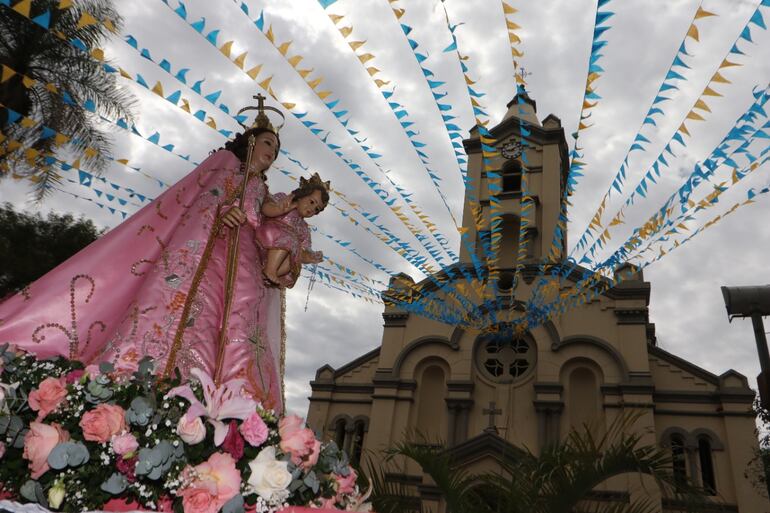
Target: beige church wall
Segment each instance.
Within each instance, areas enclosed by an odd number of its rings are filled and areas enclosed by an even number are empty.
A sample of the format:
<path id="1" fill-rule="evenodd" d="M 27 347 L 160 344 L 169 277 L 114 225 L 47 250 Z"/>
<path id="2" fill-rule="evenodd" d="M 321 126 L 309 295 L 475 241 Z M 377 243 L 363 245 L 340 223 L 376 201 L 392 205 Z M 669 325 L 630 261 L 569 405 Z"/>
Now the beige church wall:
<path id="1" fill-rule="evenodd" d="M 451 365 L 444 359 L 433 355 L 422 359 L 411 374 L 417 378 L 417 387 L 414 394 L 415 398 L 409 417 L 409 425 L 418 437 L 423 437 L 428 443 L 446 443 L 447 437 L 447 409 L 445 399 L 447 395 L 447 387 L 446 382 L 451 379 Z"/>
<path id="2" fill-rule="evenodd" d="M 581 355 L 570 358 L 560 367 L 559 382 L 563 385 L 564 409 L 562 413 L 561 433 L 563 437 L 573 429 L 583 431 L 587 425 L 592 432 L 600 435 L 604 430 L 604 408 L 601 387 L 604 383 L 604 375 L 601 365 L 590 357 Z"/>
<path id="3" fill-rule="evenodd" d="M 650 370 L 657 389 L 664 390 L 713 391 L 717 389 L 716 385 L 710 383 L 679 368 L 675 365 L 655 357 L 649 357 L 650 366 Z"/>
<path id="4" fill-rule="evenodd" d="M 744 473 L 753 456 L 753 451 L 758 445 L 755 435 L 751 443 L 747 443 L 747 435 L 754 430 L 754 419 L 750 417 L 726 416 L 724 420 L 726 434 L 725 445 L 725 456 L 730 462 L 732 469 L 732 476 L 735 488 L 736 501 L 741 513 L 765 513 L 770 510 L 770 502 L 757 491 L 745 477 Z"/>
<path id="5" fill-rule="evenodd" d="M 564 380 L 564 372 L 572 367 L 567 363 L 580 359 L 588 365 L 597 369 L 602 379 L 601 384 L 609 383 L 614 384 L 620 383 L 624 380 L 623 369 L 616 359 L 605 349 L 598 346 L 592 342 L 579 336 L 574 336 L 574 341 L 561 347 L 557 352 L 552 351 L 549 344 L 542 344 L 538 340 L 538 355 L 539 363 L 537 371 L 537 378 L 539 382 L 559 382 L 564 386 L 568 385 Z"/>

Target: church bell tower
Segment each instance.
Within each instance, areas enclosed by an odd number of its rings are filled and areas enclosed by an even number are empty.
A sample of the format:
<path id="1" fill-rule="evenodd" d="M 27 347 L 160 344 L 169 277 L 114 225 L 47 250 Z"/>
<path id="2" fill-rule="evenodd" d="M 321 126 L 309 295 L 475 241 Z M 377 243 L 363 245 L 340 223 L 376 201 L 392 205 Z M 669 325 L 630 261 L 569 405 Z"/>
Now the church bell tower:
<path id="1" fill-rule="evenodd" d="M 561 235 L 557 251 L 553 250 L 554 234 L 563 200 L 569 166 L 567 141 L 559 118 L 550 114 L 541 122 L 537 119 L 536 102 L 522 88 L 507 105 L 508 109 L 501 122 L 490 130 L 494 143 L 495 154 L 484 163 L 481 138 L 477 127 L 472 130 L 469 138 L 463 141 L 468 157 L 468 184 L 466 188 L 463 219 L 463 227 L 467 234 L 460 252 L 460 263 L 472 264 L 472 249 L 480 262 L 487 262 L 491 249 L 497 254 L 496 266 L 500 271 L 499 286 L 502 291 L 511 286 L 515 269 L 519 264 L 536 263 L 544 260 L 561 261 L 566 258 L 566 226 Z M 528 206 L 522 217 L 522 204 Z"/>

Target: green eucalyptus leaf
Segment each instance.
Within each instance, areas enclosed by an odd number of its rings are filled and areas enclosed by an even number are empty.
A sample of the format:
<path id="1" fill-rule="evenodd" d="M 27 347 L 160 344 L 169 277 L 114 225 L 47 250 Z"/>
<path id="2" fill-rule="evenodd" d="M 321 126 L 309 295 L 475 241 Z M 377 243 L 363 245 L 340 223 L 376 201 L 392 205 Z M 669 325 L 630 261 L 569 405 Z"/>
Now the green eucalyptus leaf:
<path id="1" fill-rule="evenodd" d="M 99 364 L 99 369 L 100 373 L 105 374 L 111 373 L 115 371 L 115 369 L 114 365 L 110 362 L 104 361 Z"/>
<path id="2" fill-rule="evenodd" d="M 221 510 L 222 513 L 245 513 L 244 500 L 243 496 L 240 493 L 232 498 L 226 503 L 223 506 Z"/>
<path id="3" fill-rule="evenodd" d="M 113 495 L 118 495 L 122 493 L 126 490 L 128 486 L 128 482 L 127 478 L 123 475 L 116 472 L 111 475 L 109 479 L 101 484 L 100 488 L 104 491 Z"/>

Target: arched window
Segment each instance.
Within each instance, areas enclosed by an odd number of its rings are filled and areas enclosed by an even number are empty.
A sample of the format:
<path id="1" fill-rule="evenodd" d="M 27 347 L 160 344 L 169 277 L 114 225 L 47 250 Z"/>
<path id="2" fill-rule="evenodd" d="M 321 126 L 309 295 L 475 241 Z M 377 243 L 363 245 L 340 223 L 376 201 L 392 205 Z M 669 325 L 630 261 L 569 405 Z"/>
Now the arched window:
<path id="1" fill-rule="evenodd" d="M 707 437 L 703 436 L 698 438 L 698 450 L 700 465 L 701 481 L 704 490 L 711 495 L 716 495 L 715 476 L 712 455 L 712 445 L 710 440 Z"/>
<path id="2" fill-rule="evenodd" d="M 685 484 L 687 479 L 685 445 L 684 438 L 679 434 L 672 434 L 670 440 L 670 446 L 672 453 L 674 481 L 677 486 L 681 486 Z"/>
<path id="3" fill-rule="evenodd" d="M 366 423 L 362 420 L 357 420 L 354 424 L 353 438 L 350 457 L 351 461 L 354 465 L 358 465 L 361 458 L 366 430 Z"/>
<path id="4" fill-rule="evenodd" d="M 522 167 L 520 161 L 513 159 L 505 162 L 502 167 L 502 192 L 505 193 L 521 192 L 522 174 Z"/>
<path id="5" fill-rule="evenodd" d="M 344 448 L 346 425 L 346 420 L 343 418 L 341 418 L 336 421 L 334 429 L 334 440 L 338 448 L 342 449 Z"/>
<path id="6" fill-rule="evenodd" d="M 590 425 L 596 421 L 599 413 L 599 390 L 597 380 L 595 374 L 589 368 L 583 367 L 577 367 L 571 373 L 569 379 L 569 401 L 568 405 L 570 422 L 573 429 L 581 431 L 584 425 Z"/>
<path id="7" fill-rule="evenodd" d="M 418 384 L 418 394 L 416 428 L 430 442 L 446 441 L 447 411 L 445 399 L 446 395 L 445 372 L 439 365 L 431 364 L 425 368 L 420 377 Z"/>

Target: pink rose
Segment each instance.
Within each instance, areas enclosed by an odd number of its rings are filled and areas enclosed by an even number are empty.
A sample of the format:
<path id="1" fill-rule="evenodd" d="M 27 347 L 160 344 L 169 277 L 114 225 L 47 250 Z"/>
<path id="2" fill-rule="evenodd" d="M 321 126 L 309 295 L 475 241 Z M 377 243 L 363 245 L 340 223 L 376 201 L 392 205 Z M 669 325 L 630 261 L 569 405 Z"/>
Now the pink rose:
<path id="1" fill-rule="evenodd" d="M 235 460 L 227 453 L 213 453 L 207 461 L 194 467 L 196 478 L 191 484 L 180 492 L 183 500 L 184 511 L 195 513 L 216 513 L 222 506 L 239 493 L 241 482 L 241 476 L 235 465 Z M 183 475 L 193 473 L 183 472 Z"/>
<path id="2" fill-rule="evenodd" d="M 194 445 L 203 441 L 206 436 L 206 428 L 200 417 L 189 418 L 187 414 L 184 414 L 179 420 L 176 431 L 177 433 L 184 442 L 190 445 Z"/>
<path id="3" fill-rule="evenodd" d="M 79 424 L 83 431 L 83 436 L 85 440 L 102 443 L 106 443 L 114 436 L 126 430 L 125 412 L 120 406 L 108 404 L 100 404 L 93 409 L 84 413 Z"/>
<path id="4" fill-rule="evenodd" d="M 180 494 L 182 498 L 184 511 L 192 513 L 216 513 L 220 507 L 217 501 L 216 484 L 208 480 L 203 482 L 197 482 L 181 491 Z"/>
<path id="5" fill-rule="evenodd" d="M 85 373 L 88 374 L 89 378 L 94 379 L 98 377 L 101 373 L 100 368 L 98 364 L 91 364 L 85 367 Z"/>
<path id="6" fill-rule="evenodd" d="M 335 487 L 337 491 L 337 498 L 344 494 L 352 494 L 355 492 L 355 488 L 357 479 L 357 475 L 354 469 L 350 469 L 350 473 L 346 476 L 342 476 L 338 474 L 332 474 L 335 481 Z"/>
<path id="7" fill-rule="evenodd" d="M 122 434 L 113 436 L 111 440 L 112 446 L 114 453 L 123 457 L 132 454 L 137 450 L 139 445 L 137 440 L 134 435 L 128 432 Z"/>
<path id="8" fill-rule="evenodd" d="M 64 379 L 67 384 L 74 384 L 78 382 L 82 377 L 86 371 L 81 369 L 77 369 L 69 372 L 65 375 Z"/>
<path id="9" fill-rule="evenodd" d="M 229 454 L 236 460 L 240 460 L 244 452 L 244 441 L 238 430 L 238 423 L 234 420 L 230 420 L 228 432 L 222 444 L 222 449 Z"/>
<path id="10" fill-rule="evenodd" d="M 70 438 L 69 433 L 63 430 L 59 424 L 54 423 L 50 425 L 44 424 L 33 420 L 30 424 L 30 428 L 24 439 L 24 448 L 23 457 L 28 460 L 32 479 L 37 479 L 49 469 L 47 461 L 48 456 L 55 446 L 61 442 L 68 441 Z"/>
<path id="11" fill-rule="evenodd" d="M 316 438 L 312 430 L 304 427 L 304 421 L 299 417 L 291 415 L 284 418 L 279 421 L 280 448 L 285 453 L 290 453 L 292 462 L 296 465 L 300 465 L 304 468 L 311 468 L 317 461 L 320 449 L 320 443 Z"/>
<path id="12" fill-rule="evenodd" d="M 250 415 L 240 426 L 240 431 L 246 441 L 252 446 L 257 447 L 264 443 L 267 439 L 269 434 L 268 428 L 264 421 L 259 414 L 255 412 Z"/>
<path id="13" fill-rule="evenodd" d="M 38 412 L 37 420 L 41 422 L 50 412 L 55 411 L 67 395 L 67 390 L 64 381 L 59 378 L 48 377 L 42 381 L 37 389 L 33 389 L 29 394 L 28 401 L 31 409 Z"/>

